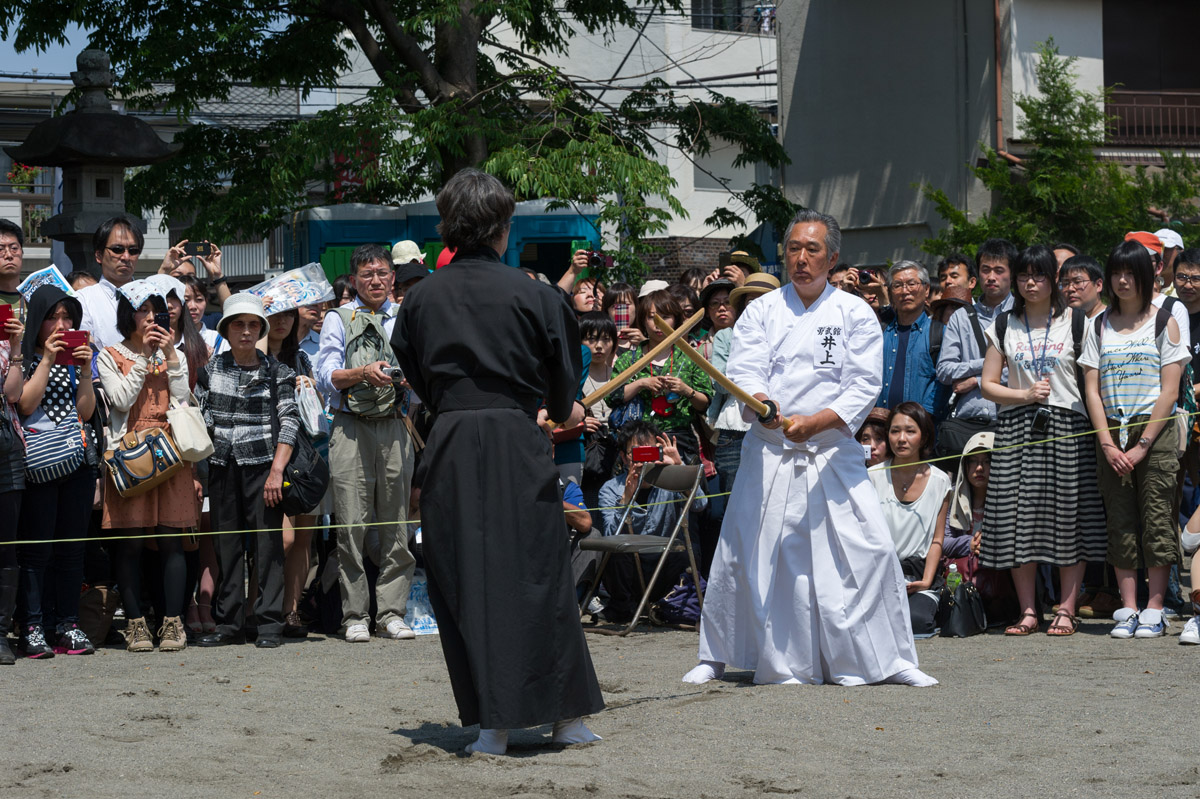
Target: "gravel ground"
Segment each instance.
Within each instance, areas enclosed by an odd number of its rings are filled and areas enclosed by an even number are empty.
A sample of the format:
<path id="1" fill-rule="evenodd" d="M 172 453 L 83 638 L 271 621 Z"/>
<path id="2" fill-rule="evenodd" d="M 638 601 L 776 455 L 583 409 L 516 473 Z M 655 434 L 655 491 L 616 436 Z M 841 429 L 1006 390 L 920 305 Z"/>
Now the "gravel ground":
<path id="1" fill-rule="evenodd" d="M 459 728 L 437 637 L 353 645 L 321 636 L 265 651 L 246 646 L 135 655 L 109 648 L 93 656 L 22 662 L 0 671 L 6 690 L 0 746 L 0 787 L 9 795 L 60 797 L 232 797 L 433 796 L 460 797 L 747 797 L 768 794 L 832 797 L 916 796 L 1124 796 L 1195 797 L 1200 794 L 1200 767 L 1181 733 L 1196 716 L 1200 648 L 1178 645 L 1179 622 L 1163 639 L 1115 641 L 1105 635 L 1111 622 L 1085 622 L 1071 639 L 983 637 L 918 641 L 921 667 L 942 682 L 937 688 L 753 686 L 747 673 L 732 672 L 721 682 L 689 687 L 678 680 L 695 662 L 696 634 L 672 630 L 641 631 L 626 639 L 589 635 L 590 648 L 609 708 L 588 722 L 604 742 L 564 749 L 549 744 L 549 727 L 512 733 L 508 757 L 461 754 L 477 731 Z"/>

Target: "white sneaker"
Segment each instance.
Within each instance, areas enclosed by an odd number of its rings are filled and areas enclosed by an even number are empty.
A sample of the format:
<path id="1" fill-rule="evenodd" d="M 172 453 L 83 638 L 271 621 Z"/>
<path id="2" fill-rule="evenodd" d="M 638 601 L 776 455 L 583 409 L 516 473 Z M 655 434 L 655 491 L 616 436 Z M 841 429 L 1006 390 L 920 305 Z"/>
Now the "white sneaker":
<path id="1" fill-rule="evenodd" d="M 345 641 L 352 643 L 356 643 L 369 642 L 370 638 L 368 627 L 366 624 L 352 624 L 347 627 L 345 635 Z"/>
<path id="2" fill-rule="evenodd" d="M 388 622 L 384 631 L 379 633 L 380 637 L 391 639 L 414 639 L 416 636 L 415 632 L 409 627 L 403 619 L 399 618 L 394 618 Z"/>
<path id="3" fill-rule="evenodd" d="M 1181 542 L 1185 555 L 1193 555 L 1200 547 L 1200 533 L 1192 533 L 1185 528 L 1181 532 Z"/>
<path id="4" fill-rule="evenodd" d="M 1187 621 L 1179 638 L 1180 644 L 1200 644 L 1200 616 L 1193 616 Z"/>

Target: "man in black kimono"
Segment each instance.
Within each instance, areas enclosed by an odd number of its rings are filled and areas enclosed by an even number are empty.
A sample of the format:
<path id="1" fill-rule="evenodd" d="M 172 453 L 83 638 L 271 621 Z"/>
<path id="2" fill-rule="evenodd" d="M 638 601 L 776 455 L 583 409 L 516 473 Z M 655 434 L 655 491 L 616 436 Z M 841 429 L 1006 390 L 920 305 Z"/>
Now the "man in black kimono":
<path id="1" fill-rule="evenodd" d="M 562 744 L 599 740 L 580 719 L 604 707 L 579 620 L 562 501 L 550 440 L 535 420 L 543 402 L 551 420 L 567 421 L 577 392 L 581 363 L 577 323 L 560 291 L 530 279 L 498 258 L 505 251 L 515 201 L 498 180 L 474 169 L 456 174 L 438 194 L 439 230 L 447 247 L 456 248 L 454 260 L 410 289 L 395 324 L 391 342 L 410 386 L 436 415 L 424 454 L 425 474 L 420 504 L 428 588 L 463 726 L 480 724 L 480 737 L 467 750 L 504 754 L 508 730 L 555 722 L 553 740 Z"/>

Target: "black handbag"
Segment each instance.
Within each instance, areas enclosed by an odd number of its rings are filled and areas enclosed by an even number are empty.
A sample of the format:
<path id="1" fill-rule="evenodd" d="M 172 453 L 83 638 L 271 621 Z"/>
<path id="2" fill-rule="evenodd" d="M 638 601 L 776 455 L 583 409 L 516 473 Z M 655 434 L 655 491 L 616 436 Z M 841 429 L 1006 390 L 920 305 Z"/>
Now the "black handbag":
<path id="1" fill-rule="evenodd" d="M 618 457 L 618 450 L 615 438 L 605 425 L 593 433 L 585 435 L 584 443 L 585 451 L 585 456 L 583 468 L 583 482 L 588 485 L 604 483 L 614 475 Z"/>
<path id="2" fill-rule="evenodd" d="M 294 516 L 309 513 L 319 505 L 329 486 L 330 472 L 327 461 L 317 452 L 305 430 L 301 424 L 289 461 L 284 470 L 282 497 L 279 507 L 285 515 Z M 280 428 L 278 413 L 277 383 L 278 361 L 272 360 L 269 372 L 272 403 L 272 426 L 277 442 Z"/>
<path id="3" fill-rule="evenodd" d="M 973 583 L 965 581 L 951 594 L 947 589 L 944 593 L 947 598 L 943 618 L 940 624 L 942 637 L 968 637 L 980 634 L 987 630 L 987 622 L 983 599 Z"/>
<path id="4" fill-rule="evenodd" d="M 955 417 L 944 420 L 938 427 L 936 445 L 936 454 L 940 457 L 960 456 L 968 442 L 975 435 L 982 432 L 995 432 L 998 428 L 997 422 L 987 417 Z"/>

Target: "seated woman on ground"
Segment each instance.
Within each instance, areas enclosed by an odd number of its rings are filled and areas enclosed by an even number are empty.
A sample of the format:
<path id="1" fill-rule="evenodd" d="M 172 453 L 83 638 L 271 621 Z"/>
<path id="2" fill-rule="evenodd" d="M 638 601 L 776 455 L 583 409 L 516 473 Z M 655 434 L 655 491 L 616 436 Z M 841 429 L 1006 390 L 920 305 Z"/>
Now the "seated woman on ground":
<path id="1" fill-rule="evenodd" d="M 634 461 L 634 448 L 639 447 L 659 447 L 662 458 L 655 463 L 678 464 L 683 463 L 674 438 L 664 434 L 647 421 L 635 421 L 623 427 L 618 436 L 622 473 L 609 480 L 600 490 L 599 499 L 603 521 L 603 535 L 608 536 L 625 533 L 669 536 L 678 520 L 682 506 L 680 494 L 645 485 L 639 486 L 639 476 L 648 463 Z M 639 562 L 646 582 L 650 580 L 658 563 L 658 555 L 619 554 L 612 556 L 605 570 L 604 583 L 611 597 L 604 613 L 608 621 L 628 621 L 636 610 L 643 590 L 636 569 Z M 667 560 L 650 594 L 649 602 L 660 599 L 667 594 L 690 565 L 686 550 L 666 553 Z M 706 498 L 698 495 L 691 507 L 692 512 L 701 513 L 706 507 Z M 693 549 L 698 563 L 700 559 L 695 525 L 689 525 Z M 620 527 L 625 508 L 630 502 L 639 505 L 628 513 L 626 528 Z"/>
<path id="2" fill-rule="evenodd" d="M 932 456 L 934 441 L 933 417 L 917 402 L 903 402 L 892 410 L 888 425 L 888 449 L 890 458 L 868 472 L 878 492 L 884 516 L 891 532 L 906 581 L 914 636 L 927 637 L 933 634 L 939 602 L 936 591 L 945 584 L 939 570 L 943 546 L 943 536 L 950 503 L 950 479 L 943 471 L 922 461 Z"/>
<path id="3" fill-rule="evenodd" d="M 874 408 L 868 415 L 862 426 L 859 430 L 856 438 L 864 448 L 864 454 L 868 468 L 875 466 L 883 462 L 887 457 L 888 427 L 889 411 L 884 408 Z"/>

